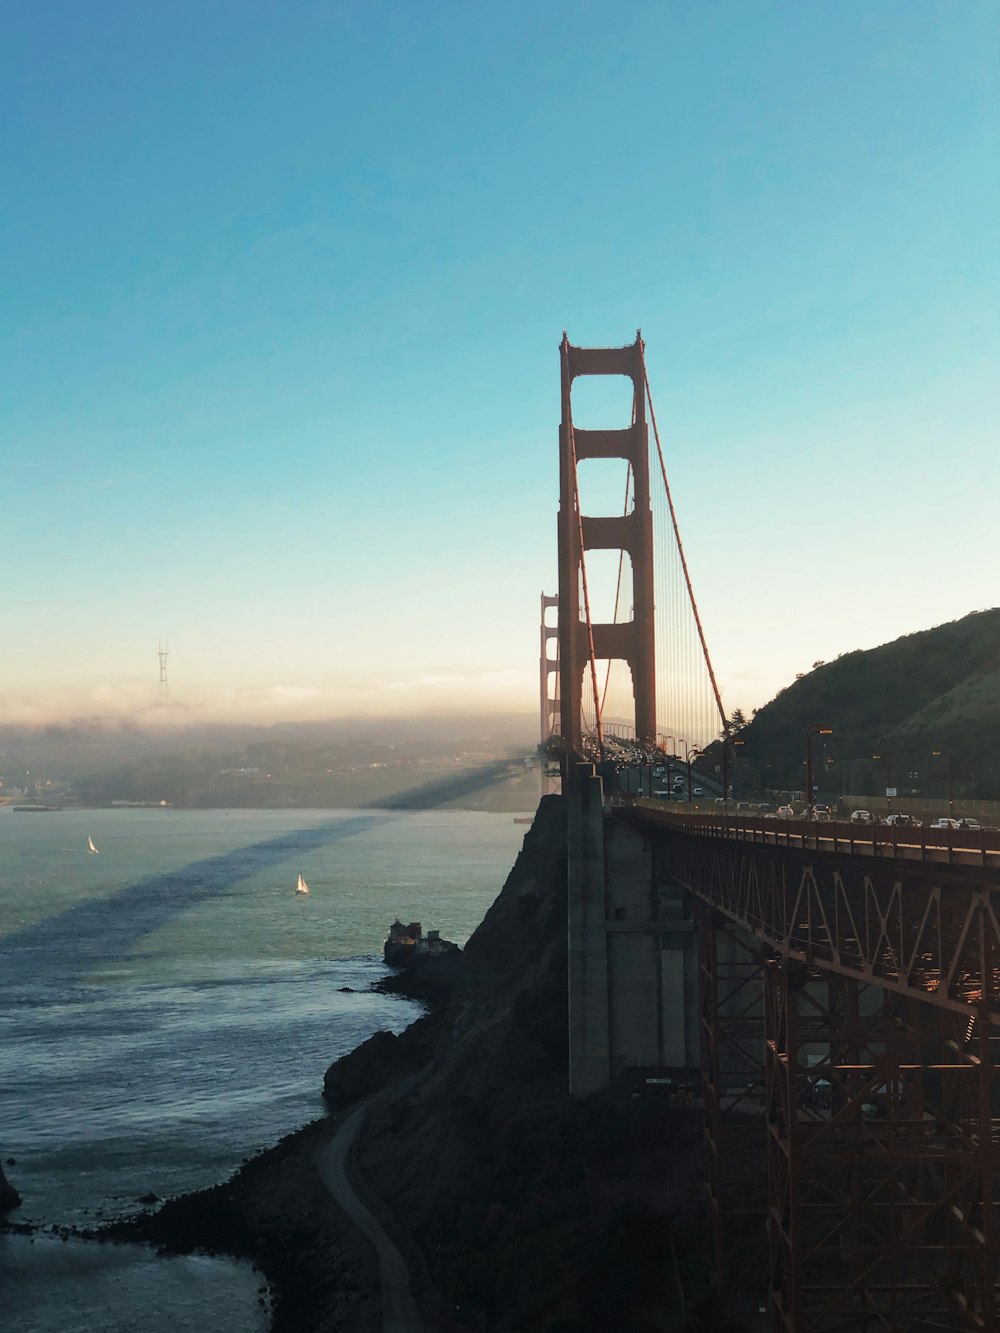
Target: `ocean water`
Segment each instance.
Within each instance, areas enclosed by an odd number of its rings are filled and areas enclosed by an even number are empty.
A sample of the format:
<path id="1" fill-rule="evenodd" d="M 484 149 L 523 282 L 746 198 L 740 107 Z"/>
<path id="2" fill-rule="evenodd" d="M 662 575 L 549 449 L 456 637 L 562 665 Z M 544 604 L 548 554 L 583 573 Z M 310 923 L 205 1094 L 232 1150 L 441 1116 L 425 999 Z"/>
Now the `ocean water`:
<path id="1" fill-rule="evenodd" d="M 327 1065 L 380 1028 L 400 1031 L 420 1013 L 414 1003 L 370 993 L 369 984 L 384 973 L 380 947 L 392 918 L 415 919 L 464 944 L 497 894 L 524 838 L 512 816 L 474 812 L 77 810 L 28 814 L 0 807 L 0 1157 L 16 1159 L 6 1172 L 25 1202 L 11 1219 L 40 1225 L 91 1225 L 139 1209 L 142 1195 L 165 1197 L 225 1179 L 245 1158 L 322 1113 L 322 1077 Z M 0 1234 L 0 1327 L 11 1333 L 127 1328 L 142 1333 L 213 1326 L 217 1331 L 265 1329 L 256 1276 L 246 1265 L 203 1259 L 160 1259 L 140 1247 L 113 1247 Z M 300 871 L 311 888 L 308 897 L 293 892 Z"/>

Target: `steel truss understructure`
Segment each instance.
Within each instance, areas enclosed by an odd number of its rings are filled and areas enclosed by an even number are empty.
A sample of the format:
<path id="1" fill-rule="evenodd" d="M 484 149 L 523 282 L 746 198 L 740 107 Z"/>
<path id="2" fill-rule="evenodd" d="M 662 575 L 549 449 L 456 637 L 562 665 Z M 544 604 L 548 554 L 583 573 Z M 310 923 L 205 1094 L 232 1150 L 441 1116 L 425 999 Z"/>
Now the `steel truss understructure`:
<path id="1" fill-rule="evenodd" d="M 708 1203 L 716 1270 L 727 1286 L 739 1289 L 767 1266 L 766 1199 L 767 1161 L 758 1108 L 765 1088 L 764 1043 L 764 1004 L 759 941 L 730 926 L 723 917 L 710 909 L 697 912 L 701 1066 Z"/>
<path id="2" fill-rule="evenodd" d="M 1000 878 L 995 872 L 898 862 L 713 839 L 660 826 L 655 835 L 660 861 L 691 894 L 699 922 L 703 1072 L 708 1194 L 721 1277 L 737 1284 L 753 1256 L 747 1238 L 753 1167 L 751 1141 L 766 1140 L 772 1326 L 781 1333 L 1000 1330 L 1000 1097 L 995 1076 L 1000 1057 Z M 756 1117 L 745 1103 L 757 1099 Z"/>

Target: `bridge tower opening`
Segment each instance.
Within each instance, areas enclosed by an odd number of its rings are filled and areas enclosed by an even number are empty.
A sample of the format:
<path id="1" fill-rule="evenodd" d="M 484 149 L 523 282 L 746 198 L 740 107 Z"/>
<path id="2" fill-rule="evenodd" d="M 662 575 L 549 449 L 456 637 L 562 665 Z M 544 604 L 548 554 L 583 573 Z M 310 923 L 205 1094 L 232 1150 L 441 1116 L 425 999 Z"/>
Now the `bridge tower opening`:
<path id="1" fill-rule="evenodd" d="M 552 736 L 559 731 L 559 710 L 558 677 L 559 669 L 558 645 L 559 627 L 550 623 L 547 612 L 558 609 L 559 601 L 558 596 L 549 596 L 542 592 L 541 598 L 540 641 L 540 742 L 543 748 Z M 554 656 L 550 652 L 550 645 L 556 650 Z"/>
<path id="2" fill-rule="evenodd" d="M 598 748 L 604 748 L 596 662 L 621 660 L 628 664 L 632 678 L 635 736 L 642 744 L 656 744 L 656 703 L 652 525 L 643 341 L 638 330 L 634 344 L 615 348 L 585 348 L 571 345 L 565 332 L 561 345 L 560 506 L 558 522 L 559 572 L 559 670 L 560 730 L 564 755 L 581 755 L 584 737 L 583 706 L 586 674 L 590 673 Z M 573 425 L 572 388 L 577 377 L 623 375 L 633 382 L 632 423 L 618 429 L 582 429 Z M 620 551 L 628 555 L 632 580 L 632 619 L 619 623 L 593 623 L 587 584 L 586 553 L 592 550 Z M 584 515 L 580 509 L 578 464 L 585 459 L 622 459 L 631 470 L 634 505 L 628 513 L 616 515 Z"/>

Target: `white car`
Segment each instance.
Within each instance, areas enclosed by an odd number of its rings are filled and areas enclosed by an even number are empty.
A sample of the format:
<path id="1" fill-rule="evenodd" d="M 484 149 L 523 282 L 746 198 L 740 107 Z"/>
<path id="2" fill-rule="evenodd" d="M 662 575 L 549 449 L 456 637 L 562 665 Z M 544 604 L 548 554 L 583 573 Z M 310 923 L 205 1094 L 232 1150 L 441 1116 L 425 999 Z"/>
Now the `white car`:
<path id="1" fill-rule="evenodd" d="M 780 805 L 775 812 L 777 818 L 782 819 L 791 819 L 795 818 L 794 811 L 790 805 Z"/>
<path id="2" fill-rule="evenodd" d="M 933 829 L 957 829 L 961 827 L 958 820 L 950 817 L 939 817 L 928 826 Z"/>
<path id="3" fill-rule="evenodd" d="M 873 818 L 870 811 L 863 809 L 855 809 L 850 816 L 851 822 L 869 824 L 873 823 Z"/>
<path id="4" fill-rule="evenodd" d="M 703 789 L 699 787 L 695 787 L 693 790 L 693 796 L 698 797 L 703 796 Z"/>

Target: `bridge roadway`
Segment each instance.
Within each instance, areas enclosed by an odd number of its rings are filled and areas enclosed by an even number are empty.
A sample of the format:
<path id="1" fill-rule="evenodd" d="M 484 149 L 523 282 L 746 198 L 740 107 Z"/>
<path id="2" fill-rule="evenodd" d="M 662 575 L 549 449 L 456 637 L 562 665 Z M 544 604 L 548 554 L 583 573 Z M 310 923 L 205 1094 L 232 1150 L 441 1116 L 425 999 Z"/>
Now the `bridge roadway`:
<path id="1" fill-rule="evenodd" d="M 714 908 L 765 943 L 778 956 L 960 1013 L 978 1012 L 992 1029 L 1000 1028 L 1000 833 L 770 819 L 705 812 L 681 814 L 652 799 L 617 797 L 610 812 L 663 848 L 670 876 L 696 898 Z"/>
<path id="2" fill-rule="evenodd" d="M 747 841 L 757 844 L 863 856 L 955 865 L 984 866 L 1000 869 L 1000 830 L 961 830 L 858 823 L 847 821 L 780 820 L 773 817 L 750 816 L 701 811 L 688 812 L 664 805 L 663 801 L 621 794 L 614 803 L 642 812 L 641 822 L 650 826 L 666 825 L 708 837 Z"/>

